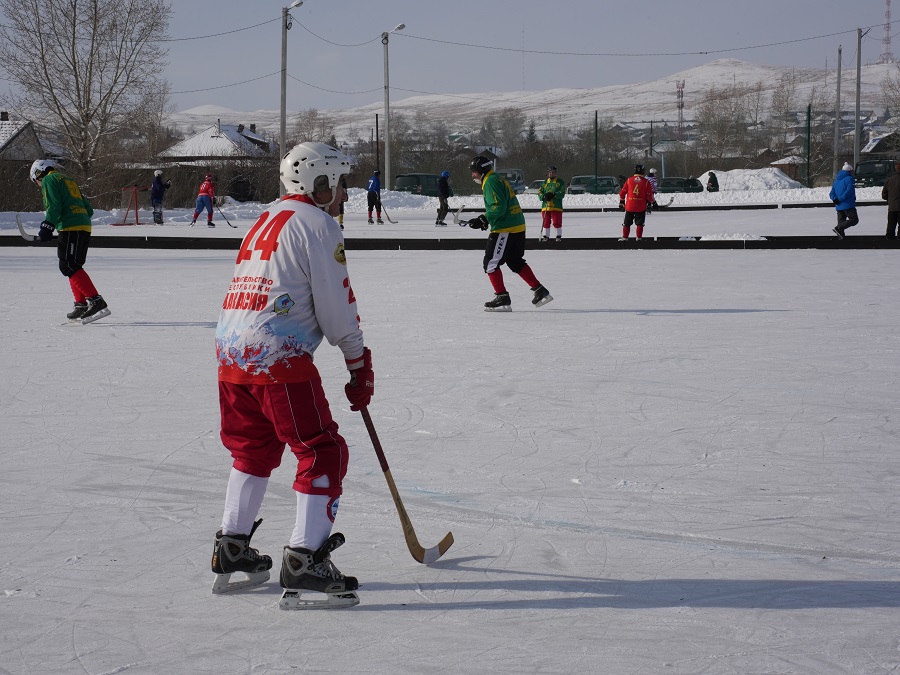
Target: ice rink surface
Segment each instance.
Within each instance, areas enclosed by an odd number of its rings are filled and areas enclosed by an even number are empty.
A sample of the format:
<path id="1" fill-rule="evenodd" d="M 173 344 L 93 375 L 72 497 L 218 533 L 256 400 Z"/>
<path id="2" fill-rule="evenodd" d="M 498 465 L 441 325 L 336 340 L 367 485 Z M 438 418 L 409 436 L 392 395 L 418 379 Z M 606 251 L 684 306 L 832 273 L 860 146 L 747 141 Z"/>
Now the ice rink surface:
<path id="1" fill-rule="evenodd" d="M 315 355 L 329 399 L 353 454 L 336 525 L 348 541 L 333 557 L 341 571 L 360 577 L 360 606 L 341 611 L 285 612 L 277 609 L 280 552 L 294 523 L 291 454 L 271 481 L 254 545 L 277 559 L 268 585 L 232 597 L 211 595 L 210 553 L 221 514 L 230 460 L 219 440 L 213 327 L 233 268 L 234 252 L 93 250 L 86 267 L 114 313 L 89 327 L 63 325 L 72 300 L 51 248 L 0 248 L 3 366 L 0 495 L 0 673 L 499 673 L 888 673 L 900 671 L 900 381 L 897 251 L 533 251 L 528 260 L 556 300 L 534 311 L 525 285 L 507 272 L 514 312 L 500 315 L 480 311 L 491 294 L 478 251 L 350 251 L 347 258 L 367 343 L 373 349 L 376 391 L 370 410 L 407 510 L 426 548 L 452 529 L 457 543 L 431 567 L 417 564 L 407 552 L 394 506 L 359 414 L 351 412 L 341 390 L 347 378 L 339 351 L 326 344 Z M 765 211 L 690 222 L 713 234 L 773 227 Z M 820 235 L 834 225 L 830 209 L 798 210 L 795 225 Z M 878 235 L 884 210 L 872 208 L 858 229 Z M 364 227 L 355 213 L 347 229 Z M 418 230 L 436 230 L 419 216 Z"/>

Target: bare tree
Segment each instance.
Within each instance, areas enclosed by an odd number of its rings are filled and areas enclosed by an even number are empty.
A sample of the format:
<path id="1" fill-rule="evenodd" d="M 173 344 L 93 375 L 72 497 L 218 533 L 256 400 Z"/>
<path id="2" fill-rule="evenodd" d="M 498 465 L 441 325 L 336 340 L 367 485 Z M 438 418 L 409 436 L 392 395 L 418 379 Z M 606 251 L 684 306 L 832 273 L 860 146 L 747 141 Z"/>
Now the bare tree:
<path id="1" fill-rule="evenodd" d="M 900 110 L 900 66 L 898 66 L 894 73 L 886 75 L 882 82 L 882 91 L 885 107 L 889 110 L 895 118 Z"/>
<path id="2" fill-rule="evenodd" d="M 796 113 L 799 108 L 798 87 L 798 78 L 795 72 L 791 71 L 782 75 L 778 84 L 772 95 L 770 110 L 770 120 L 769 127 L 773 134 L 773 149 L 780 155 L 784 154 L 787 146 L 792 139 L 788 135 L 797 122 L 797 117 Z"/>
<path id="3" fill-rule="evenodd" d="M 137 0 L 0 0 L 6 20 L 0 27 L 0 65 L 20 91 L 19 106 L 23 114 L 61 132 L 73 160 L 85 178 L 90 178 L 105 142 L 115 135 L 146 102 L 144 92 L 166 92 L 160 77 L 167 53 L 160 40 L 166 37 L 172 8 L 166 0 L 150 3 Z"/>
<path id="4" fill-rule="evenodd" d="M 527 121 L 525 115 L 517 108 L 508 107 L 499 111 L 495 118 L 495 124 L 500 141 L 505 148 L 510 152 L 514 152 L 523 141 L 524 134 L 527 130 Z"/>
<path id="5" fill-rule="evenodd" d="M 748 114 L 745 92 L 748 88 L 744 84 L 737 83 L 721 87 L 711 87 L 705 91 L 697 110 L 696 116 L 701 134 L 700 143 L 701 155 L 707 159 L 720 161 L 731 153 L 735 153 L 743 147 L 747 140 Z"/>
<path id="6" fill-rule="evenodd" d="M 314 108 L 310 108 L 300 112 L 297 117 L 294 127 L 294 132 L 296 136 L 295 142 L 310 142 L 330 143 L 335 127 L 333 120 L 319 113 L 318 109 Z"/>

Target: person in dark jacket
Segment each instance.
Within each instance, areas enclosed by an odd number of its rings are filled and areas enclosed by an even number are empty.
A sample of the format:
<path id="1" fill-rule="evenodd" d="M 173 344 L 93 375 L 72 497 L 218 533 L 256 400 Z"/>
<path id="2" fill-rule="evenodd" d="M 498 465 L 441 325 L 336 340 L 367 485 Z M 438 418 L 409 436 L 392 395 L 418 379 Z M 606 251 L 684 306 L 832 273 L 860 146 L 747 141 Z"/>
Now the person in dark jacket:
<path id="1" fill-rule="evenodd" d="M 898 235 L 898 225 L 900 225 L 900 161 L 895 166 L 896 173 L 887 179 L 881 193 L 882 198 L 886 200 L 888 208 L 887 219 L 886 238 L 890 240 L 896 239 Z"/>
<path id="2" fill-rule="evenodd" d="M 710 192 L 719 192 L 719 185 L 718 180 L 716 174 L 710 171 L 708 176 L 707 191 Z"/>
<path id="3" fill-rule="evenodd" d="M 376 169 L 370 178 L 367 185 L 367 198 L 368 224 L 373 224 L 373 209 L 375 210 L 378 224 L 383 224 L 381 213 L 382 206 L 381 201 L 381 195 L 380 170 Z"/>
<path id="4" fill-rule="evenodd" d="M 154 224 L 163 225 L 162 204 L 165 192 L 171 185 L 171 181 L 167 180 L 163 183 L 163 173 L 161 169 L 154 172 L 154 179 L 151 187 L 150 198 L 153 214 Z"/>
<path id="5" fill-rule="evenodd" d="M 438 181 L 438 192 L 439 206 L 435 226 L 443 227 L 447 226 L 444 220 L 449 210 L 448 199 L 451 195 L 451 192 L 449 184 L 450 172 L 446 170 L 443 170 Z"/>
<path id="6" fill-rule="evenodd" d="M 858 224 L 859 220 L 856 208 L 856 199 L 852 164 L 845 163 L 835 179 L 834 183 L 829 195 L 835 206 L 837 214 L 837 226 L 832 230 L 841 239 L 845 238 L 845 230 Z"/>

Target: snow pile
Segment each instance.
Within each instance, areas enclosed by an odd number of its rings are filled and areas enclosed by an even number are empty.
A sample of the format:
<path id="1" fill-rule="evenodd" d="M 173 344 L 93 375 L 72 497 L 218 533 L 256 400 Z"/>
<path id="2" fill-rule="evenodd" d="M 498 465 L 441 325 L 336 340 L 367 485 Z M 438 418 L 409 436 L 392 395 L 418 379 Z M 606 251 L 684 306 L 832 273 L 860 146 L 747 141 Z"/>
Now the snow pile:
<path id="1" fill-rule="evenodd" d="M 727 171 L 713 170 L 718 179 L 720 191 L 791 189 L 797 189 L 804 188 L 804 185 L 792 179 L 780 170 L 774 167 L 750 170 L 744 169 L 738 169 Z M 710 170 L 698 177 L 700 181 L 705 187 L 708 183 Z"/>

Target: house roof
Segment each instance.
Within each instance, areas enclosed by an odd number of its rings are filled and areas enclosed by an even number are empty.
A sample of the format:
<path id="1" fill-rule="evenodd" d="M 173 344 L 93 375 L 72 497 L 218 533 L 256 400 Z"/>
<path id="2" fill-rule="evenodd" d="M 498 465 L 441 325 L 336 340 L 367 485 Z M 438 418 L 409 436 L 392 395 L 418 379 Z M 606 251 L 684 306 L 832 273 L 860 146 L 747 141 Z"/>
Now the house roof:
<path id="1" fill-rule="evenodd" d="M 770 166 L 784 165 L 797 164 L 804 164 L 806 160 L 800 157 L 796 156 L 789 156 L 770 162 Z"/>
<path id="2" fill-rule="evenodd" d="M 0 120 L 0 158 L 7 160 L 29 161 L 45 156 L 45 151 L 34 130 L 33 124 L 29 121 L 23 120 L 12 121 L 8 120 Z"/>
<path id="3" fill-rule="evenodd" d="M 250 157 L 262 157 L 270 154 L 269 142 L 243 125 L 215 124 L 160 153 L 160 157 L 175 159 L 223 158 Z"/>
<path id="4" fill-rule="evenodd" d="M 26 121 L 11 121 L 5 120 L 0 122 L 0 150 L 3 150 L 6 146 L 10 144 L 17 135 L 27 128 L 30 122 Z"/>

